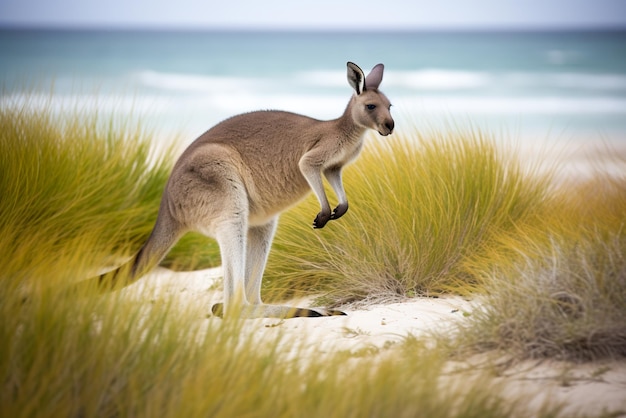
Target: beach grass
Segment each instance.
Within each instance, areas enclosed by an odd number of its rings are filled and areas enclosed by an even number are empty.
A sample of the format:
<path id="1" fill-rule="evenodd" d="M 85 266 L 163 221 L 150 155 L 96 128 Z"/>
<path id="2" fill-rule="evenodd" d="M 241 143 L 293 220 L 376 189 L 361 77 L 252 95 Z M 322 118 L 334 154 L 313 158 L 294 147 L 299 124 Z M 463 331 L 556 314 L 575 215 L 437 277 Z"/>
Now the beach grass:
<path id="1" fill-rule="evenodd" d="M 449 353 L 468 353 L 497 349 L 509 351 L 518 357 L 553 357 L 581 360 L 624 355 L 625 263 L 624 217 L 626 197 L 624 180 L 598 172 L 586 183 L 567 184 L 555 190 L 549 176 L 525 168 L 484 134 L 475 131 L 403 136 L 369 146 L 359 161 L 345 171 L 346 189 L 352 205 L 348 214 L 317 232 L 309 227 L 318 209 L 316 202 L 307 200 L 283 217 L 268 270 L 269 279 L 264 291 L 271 299 L 297 293 L 322 294 L 330 304 L 363 303 L 453 293 L 482 298 L 481 308 L 470 314 L 466 325 L 432 349 L 413 337 L 382 356 L 319 352 L 305 334 L 296 342 L 283 335 L 259 340 L 246 321 L 225 321 L 207 316 L 208 307 L 197 307 L 181 294 L 141 293 L 130 289 L 102 296 L 69 293 L 66 285 L 117 263 L 137 250 L 151 229 L 172 160 L 154 152 L 148 130 L 78 111 L 60 115 L 19 106 L 0 109 L 0 261 L 3 266 L 0 275 L 0 416 L 162 416 L 387 416 L 478 417 L 529 416 L 524 399 L 513 397 L 481 374 L 470 381 L 467 375 L 451 373 L 446 366 Z M 215 245 L 195 234 L 170 254 L 170 264 L 182 269 L 215 264 Z M 558 404 L 532 412 L 536 416 L 560 416 Z"/>
<path id="2" fill-rule="evenodd" d="M 317 210 L 317 201 L 310 199 L 283 216 L 268 267 L 266 293 L 281 298 L 300 293 L 322 295 L 317 302 L 337 306 L 406 300 L 411 297 L 458 294 L 482 300 L 481 306 L 460 329 L 458 339 L 449 340 L 456 349 L 482 351 L 497 349 L 514 353 L 516 358 L 555 358 L 578 361 L 626 356 L 626 201 L 626 157 L 606 149 L 603 154 L 612 156 L 611 161 L 591 162 L 587 172 L 572 180 L 559 178 L 558 165 L 542 171 L 537 166 L 526 166 L 516 156 L 515 149 L 497 148 L 494 140 L 479 132 L 454 132 L 406 135 L 372 145 L 345 175 L 346 190 L 353 203 L 347 215 L 320 231 L 310 229 L 307 221 Z M 613 168 L 606 172 L 604 164 Z"/>
<path id="3" fill-rule="evenodd" d="M 253 417 L 328 416 L 390 416 L 408 417 L 424 414 L 433 417 L 481 417 L 524 416 L 523 399 L 507 396 L 484 375 L 469 377 L 445 370 L 445 356 L 413 340 L 397 348 L 397 352 L 382 358 L 371 355 L 354 356 L 348 352 L 330 353 L 316 350 L 316 341 L 308 341 L 306 335 L 298 337 L 279 334 L 259 339 L 258 328 L 236 320 L 225 321 L 207 316 L 181 294 L 163 295 L 127 290 L 98 297 L 86 294 L 71 300 L 63 290 L 47 288 L 22 305 L 14 288 L 8 290 L 4 280 L 0 285 L 4 300 L 0 307 L 3 320 L 0 326 L 0 375 L 3 381 L 0 396 L 0 416 L 13 417 L 45 416 L 86 417 L 124 416 L 149 417 L 211 416 L 216 417 L 249 416 Z M 555 404 L 536 416 L 556 416 L 560 408 Z"/>
<path id="4" fill-rule="evenodd" d="M 65 269 L 57 261 L 63 253 L 74 252 L 79 245 L 89 246 L 88 254 L 82 254 L 92 262 L 83 264 L 89 271 L 70 269 L 67 280 L 86 278 L 98 269 L 116 266 L 139 249 L 149 234 L 155 221 L 163 189 L 173 163 L 167 156 L 175 152 L 173 146 L 160 153 L 154 152 L 152 132 L 129 119 L 104 117 L 77 109 L 57 113 L 52 106 L 30 106 L 27 102 L 0 108 L 0 196 L 0 229 L 2 236 L 0 248 L 4 260 L 3 271 L 6 276 L 25 279 L 38 276 L 34 270 Z M 170 259 L 168 263 L 189 268 L 219 262 L 214 249 L 203 245 L 206 240 L 191 236 L 176 250 L 176 260 Z"/>
<path id="5" fill-rule="evenodd" d="M 506 237 L 515 236 L 520 230 L 536 239 L 539 219 L 546 209 L 550 188 L 550 175 L 530 170 L 515 159 L 512 150 L 500 150 L 489 136 L 479 131 L 435 132 L 423 134 L 409 130 L 385 140 L 372 137 L 359 160 L 345 171 L 344 182 L 351 206 L 346 216 L 320 230 L 311 230 L 309 220 L 318 212 L 317 201 L 312 197 L 282 217 L 266 274 L 268 291 L 278 289 L 287 293 L 325 288 L 324 301 L 335 305 L 358 302 L 396 301 L 415 296 L 435 296 L 445 293 L 468 294 L 482 288 L 482 275 L 493 264 L 510 263 L 514 255 L 503 242 Z"/>
<path id="6" fill-rule="evenodd" d="M 111 255 L 122 258 L 129 255 L 129 249 L 140 244 L 149 231 L 149 224 L 154 221 L 160 196 L 158 191 L 167 176 L 168 163 L 151 155 L 149 141 L 140 138 L 143 134 L 140 126 L 129 126 L 115 134 L 101 124 L 97 116 L 78 113 L 71 116 L 54 116 L 52 110 L 31 110 L 27 103 L 19 107 L 5 107 L 1 109 L 1 143 L 0 208 L 1 252 L 5 260 L 4 271 L 6 275 L 18 274 L 24 278 L 33 277 L 32 270 L 42 265 L 59 269 L 55 261 L 61 253 L 72 251 L 79 241 L 90 241 L 91 253 L 87 256 L 102 267 L 115 262 Z M 77 278 L 88 272 L 76 270 Z"/>
<path id="7" fill-rule="evenodd" d="M 548 221 L 552 228 L 545 231 L 549 242 L 527 242 L 516 250 L 525 256 L 511 266 L 499 266 L 493 270 L 486 283 L 487 292 L 482 305 L 460 328 L 454 346 L 484 351 L 493 349 L 504 350 L 516 358 L 554 358 L 573 361 L 587 361 L 602 358 L 625 358 L 626 353 L 626 178 L 597 171 L 585 181 L 561 185 Z M 621 160 L 622 169 L 626 169 L 626 160 Z"/>
<path id="8" fill-rule="evenodd" d="M 402 347 L 397 355 L 383 361 L 368 356 L 356 358 L 360 363 L 350 368 L 345 364 L 351 353 L 320 354 L 304 339 L 292 343 L 279 336 L 260 341 L 244 329 L 245 321 L 225 321 L 207 316 L 207 306 L 199 309 L 179 294 L 161 294 L 129 289 L 100 296 L 70 290 L 66 285 L 133 253 L 150 231 L 171 162 L 152 154 L 149 137 L 134 125 L 120 131 L 103 127 L 95 115 L 74 114 L 55 117 L 49 112 L 40 113 L 20 108 L 2 109 L 0 259 L 3 265 L 0 275 L 0 359 L 0 416 L 15 417 L 48 416 L 81 417 L 122 416 L 150 417 L 209 416 L 362 416 L 370 413 L 409 417 L 425 411 L 432 417 L 491 416 L 516 416 L 520 401 L 503 396 L 486 380 L 479 379 L 472 386 L 444 371 L 444 356 L 414 343 Z M 190 235 L 190 242 L 203 239 Z"/>
<path id="9" fill-rule="evenodd" d="M 320 231 L 311 230 L 307 222 L 318 206 L 313 198 L 283 216 L 268 267 L 267 295 L 322 294 L 317 302 L 341 306 L 405 300 L 411 297 L 459 294 L 481 300 L 481 306 L 459 330 L 458 339 L 450 340 L 456 350 L 483 351 L 496 349 L 515 354 L 515 358 L 556 358 L 575 361 L 626 356 L 626 263 L 626 176 L 626 160 L 616 152 L 610 164 L 614 171 L 607 172 L 591 160 L 588 172 L 573 180 L 561 178 L 556 165 L 540 172 L 539 166 L 523 165 L 513 150 L 496 146 L 495 140 L 479 132 L 454 132 L 400 136 L 383 142 L 371 141 L 363 156 L 345 174 L 346 189 L 352 203 L 349 213 Z"/>

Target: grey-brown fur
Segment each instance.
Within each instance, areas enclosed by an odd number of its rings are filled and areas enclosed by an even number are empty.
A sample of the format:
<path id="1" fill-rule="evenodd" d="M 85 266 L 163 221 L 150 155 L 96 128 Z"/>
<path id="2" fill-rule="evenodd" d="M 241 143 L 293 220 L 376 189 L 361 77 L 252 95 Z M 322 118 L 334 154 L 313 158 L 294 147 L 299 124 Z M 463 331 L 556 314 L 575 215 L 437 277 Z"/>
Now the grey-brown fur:
<path id="1" fill-rule="evenodd" d="M 260 296 L 261 281 L 279 214 L 299 201 L 312 189 L 320 203 L 320 210 L 313 222 L 314 228 L 323 228 L 329 220 L 337 219 L 347 212 L 348 204 L 341 180 L 341 169 L 356 158 L 361 150 L 366 129 L 374 129 L 384 136 L 392 133 L 394 127 L 389 101 L 378 89 L 383 73 L 383 64 L 378 64 L 366 78 L 358 65 L 348 62 L 348 81 L 355 91 L 343 115 L 335 120 L 321 121 L 297 114 L 278 111 L 260 111 L 235 116 L 218 124 L 196 139 L 183 153 L 175 165 L 165 189 L 154 229 L 141 250 L 128 264 L 97 279 L 102 289 L 118 286 L 118 278 L 123 278 L 123 285 L 132 283 L 158 263 L 183 234 L 189 231 L 197 231 L 216 239 L 220 247 L 224 276 L 225 302 L 212 307 L 215 314 L 232 314 L 248 317 L 270 317 L 319 316 L 343 314 L 337 311 L 304 309 L 262 304 Z M 326 176 L 340 203 L 333 212 L 323 189 L 322 176 Z"/>

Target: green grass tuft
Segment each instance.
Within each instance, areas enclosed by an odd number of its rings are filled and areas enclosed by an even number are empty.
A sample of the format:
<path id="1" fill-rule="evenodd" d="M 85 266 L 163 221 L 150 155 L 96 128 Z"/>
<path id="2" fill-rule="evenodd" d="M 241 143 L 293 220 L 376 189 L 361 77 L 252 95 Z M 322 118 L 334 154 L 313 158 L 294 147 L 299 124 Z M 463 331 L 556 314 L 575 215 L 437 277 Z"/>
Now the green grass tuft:
<path id="1" fill-rule="evenodd" d="M 449 134 L 436 133 L 426 136 L 415 134 L 397 134 L 391 139 L 370 143 L 354 166 L 346 169 L 345 186 L 351 205 L 349 212 L 341 219 L 330 223 L 323 230 L 313 231 L 308 225 L 319 209 L 314 198 L 309 199 L 282 217 L 267 271 L 268 291 L 303 291 L 325 289 L 327 301 L 335 305 L 361 301 L 390 301 L 418 295 L 435 295 L 448 292 L 469 293 L 481 286 L 481 276 L 494 262 L 508 262 L 502 243 L 504 237 L 514 235 L 528 224 L 535 224 L 544 207 L 549 188 L 549 177 L 527 173 L 515 158 L 497 149 L 491 139 L 479 132 L 461 132 Z"/>
<path id="2" fill-rule="evenodd" d="M 3 259 L 3 276 L 22 280 L 46 276 L 46 270 L 67 270 L 66 281 L 85 278 L 104 267 L 117 265 L 140 248 L 153 227 L 164 186 L 172 166 L 172 159 L 164 157 L 174 152 L 173 146 L 161 154 L 155 153 L 150 132 L 139 125 L 122 119 L 104 118 L 76 110 L 57 115 L 51 106 L 38 107 L 24 103 L 0 107 L 0 253 Z M 203 254 L 200 245 L 207 242 L 191 236 L 184 241 L 167 263 L 189 268 L 203 263 L 215 265 L 215 248 L 209 248 Z M 88 270 L 69 269 L 59 262 L 64 254 L 75 252 L 81 245 L 89 249 L 84 254 L 92 263 L 82 265 Z"/>
<path id="3" fill-rule="evenodd" d="M 528 242 L 523 249 L 524 257 L 511 267 L 503 266 L 494 269 L 487 284 L 488 291 L 483 308 L 474 313 L 467 324 L 462 328 L 455 346 L 482 350 L 503 349 L 519 358 L 555 358 L 578 361 L 626 357 L 626 178 L 597 173 L 585 182 L 562 186 L 554 210 L 548 218 L 546 233 L 549 242 Z"/>
<path id="4" fill-rule="evenodd" d="M 150 231 L 150 223 L 154 221 L 160 198 L 160 190 L 167 176 L 168 164 L 151 153 L 151 145 L 139 126 L 130 126 L 116 134 L 109 129 L 103 129 L 97 115 L 76 114 L 54 117 L 51 109 L 31 110 L 26 103 L 21 107 L 7 107 L 0 109 L 0 196 L 0 229 L 2 236 L 0 252 L 7 261 L 4 271 L 5 275 L 18 274 L 28 278 L 30 270 L 41 263 L 54 266 L 59 254 L 74 250 L 80 241 L 89 241 L 94 267 L 116 262 L 107 258 L 112 254 L 127 256 L 130 247 L 136 247 Z"/>

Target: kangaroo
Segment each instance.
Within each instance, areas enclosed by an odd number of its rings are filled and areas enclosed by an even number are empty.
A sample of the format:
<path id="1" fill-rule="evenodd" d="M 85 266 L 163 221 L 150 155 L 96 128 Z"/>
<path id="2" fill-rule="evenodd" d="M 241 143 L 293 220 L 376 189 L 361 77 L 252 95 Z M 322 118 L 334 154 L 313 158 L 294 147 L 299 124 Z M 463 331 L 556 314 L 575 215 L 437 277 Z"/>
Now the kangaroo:
<path id="1" fill-rule="evenodd" d="M 235 116 L 216 125 L 197 138 L 182 154 L 176 163 L 165 187 L 155 225 L 148 239 L 133 259 L 118 269 L 87 281 L 96 281 L 100 290 L 111 290 L 131 284 L 159 263 L 175 243 L 188 231 L 196 231 L 216 239 L 220 249 L 224 284 L 224 303 L 215 304 L 211 311 L 218 316 L 266 317 L 281 318 L 346 315 L 339 311 L 263 304 L 260 293 L 263 274 L 280 213 L 298 202 L 312 190 L 319 201 L 321 209 L 313 221 L 313 228 L 322 228 L 331 220 L 339 219 L 348 211 L 348 203 L 342 182 L 342 169 L 361 152 L 365 131 L 372 128 L 385 137 L 394 130 L 394 121 L 390 113 L 390 102 L 378 88 L 382 80 L 384 66 L 378 63 L 366 77 L 356 64 L 347 62 L 347 79 L 355 91 L 342 116 L 335 120 L 323 121 L 297 114 L 280 111 L 258 111 Z M 323 185 L 322 175 L 326 177 L 338 200 L 338 205 L 332 212 Z"/>

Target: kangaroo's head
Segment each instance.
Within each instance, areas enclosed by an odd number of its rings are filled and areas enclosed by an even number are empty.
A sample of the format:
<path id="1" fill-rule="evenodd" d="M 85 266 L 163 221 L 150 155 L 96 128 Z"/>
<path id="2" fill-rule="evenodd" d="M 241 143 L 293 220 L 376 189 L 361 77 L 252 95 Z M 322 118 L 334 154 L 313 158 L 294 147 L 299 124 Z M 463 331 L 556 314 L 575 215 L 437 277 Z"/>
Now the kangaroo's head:
<path id="1" fill-rule="evenodd" d="M 395 125 L 392 117 L 390 111 L 391 104 L 387 98 L 378 88 L 382 80 L 384 67 L 383 64 L 377 64 L 366 77 L 361 69 L 355 63 L 347 62 L 347 77 L 350 84 L 355 91 L 351 104 L 352 117 L 355 123 L 363 127 L 376 130 L 382 135 L 386 136 L 392 133 Z"/>

